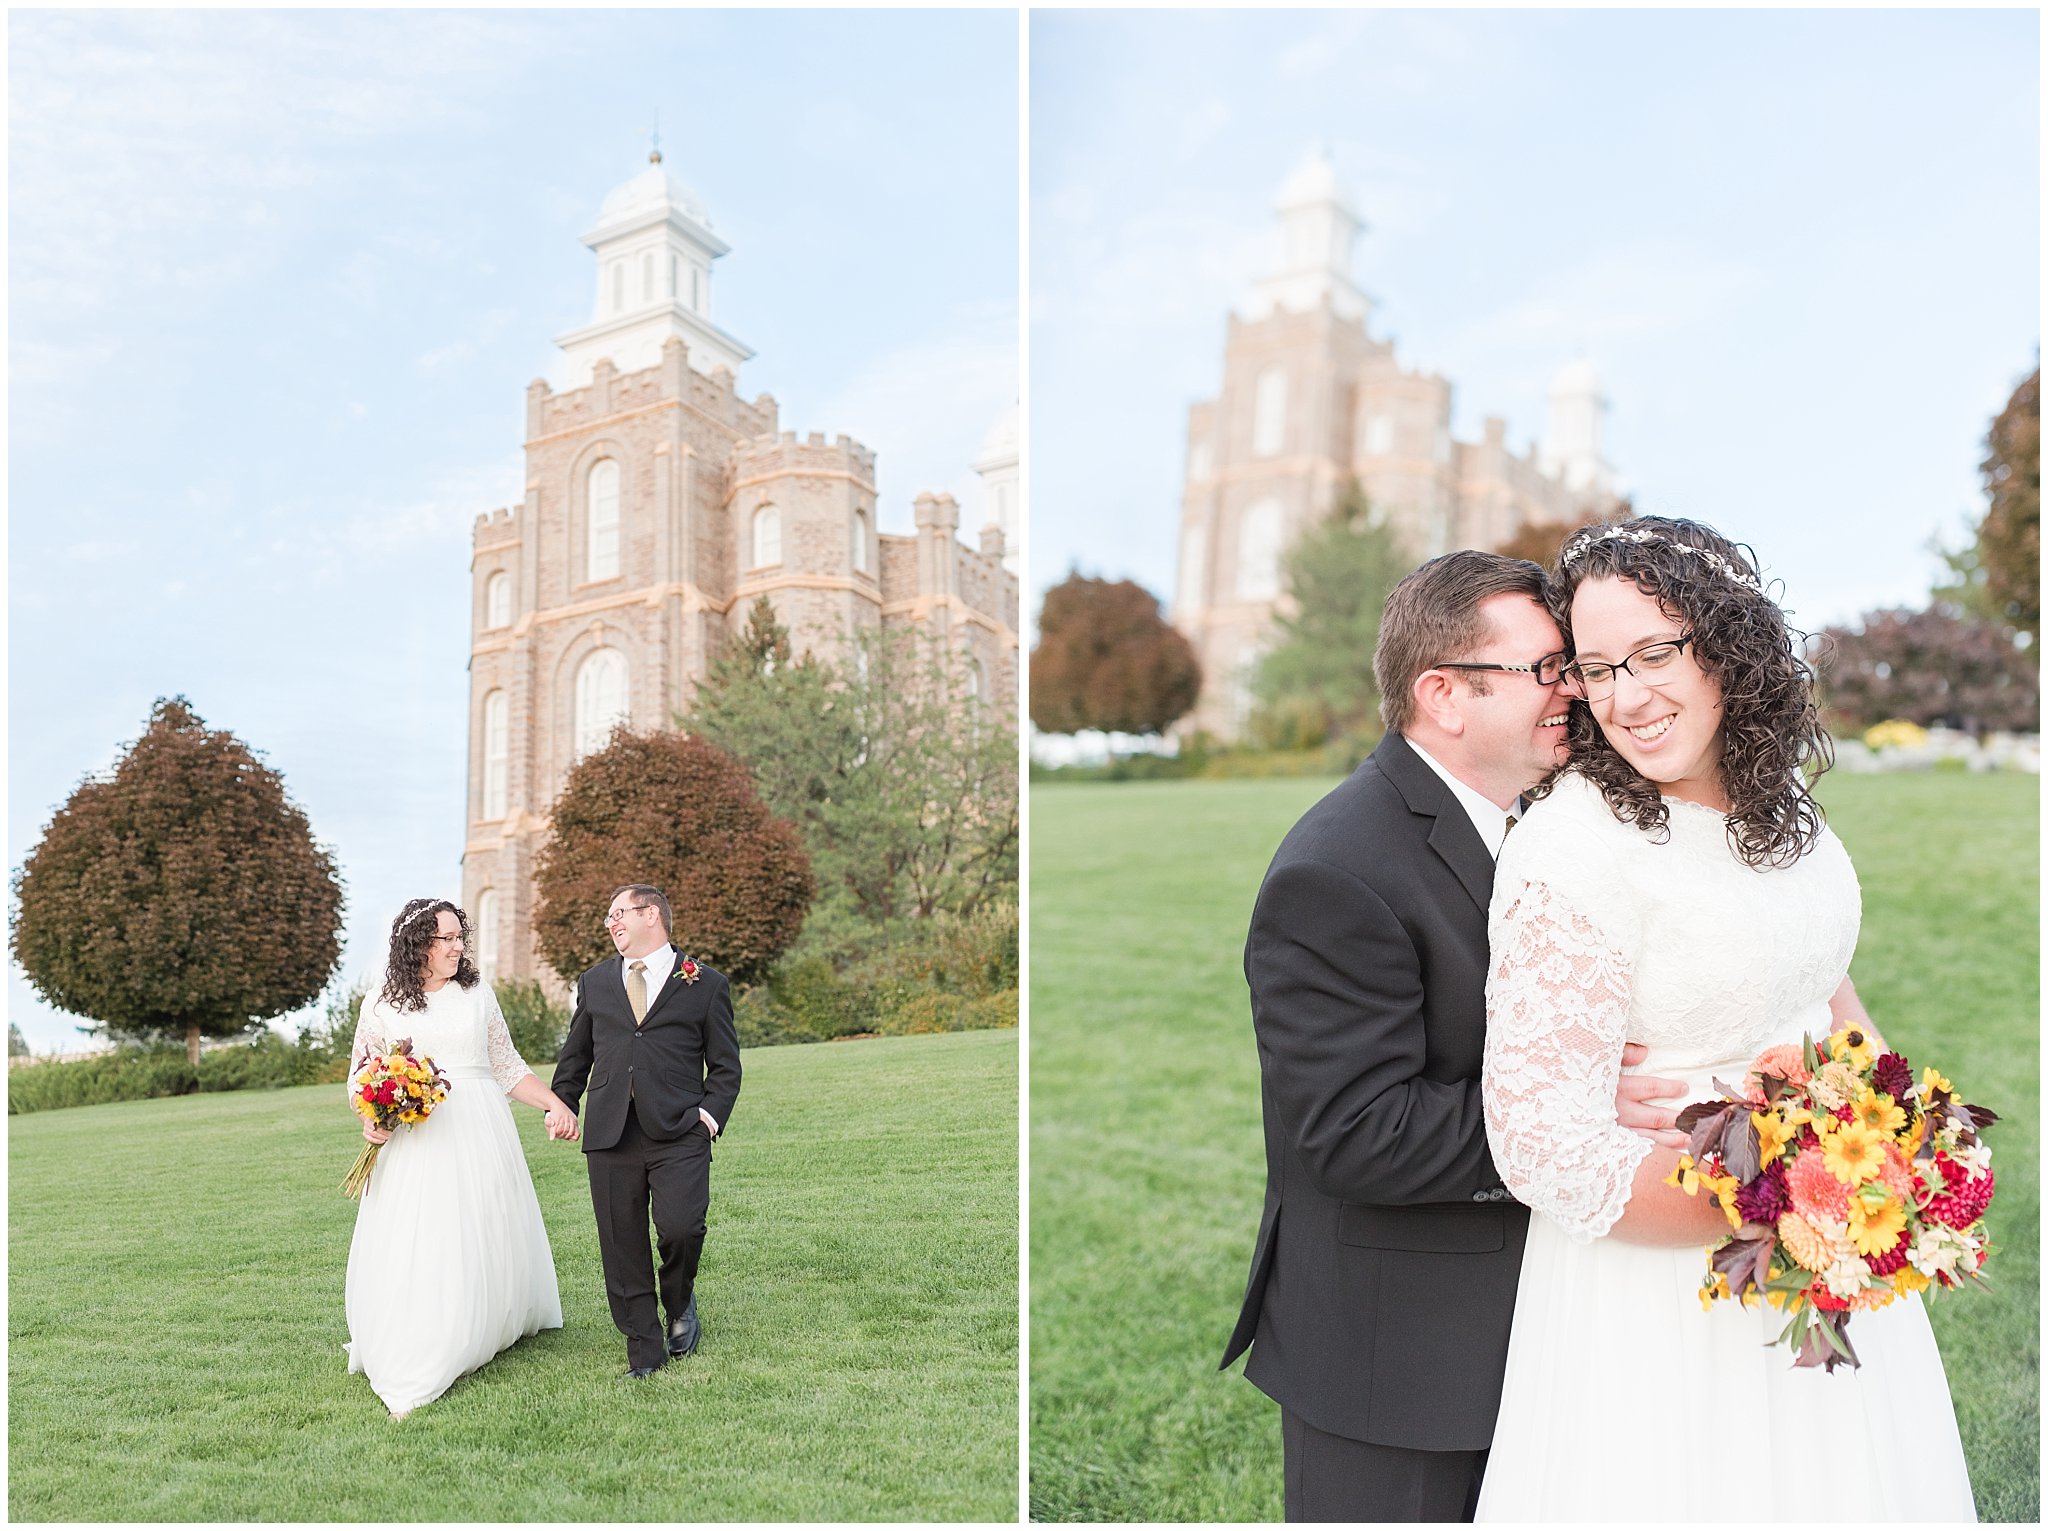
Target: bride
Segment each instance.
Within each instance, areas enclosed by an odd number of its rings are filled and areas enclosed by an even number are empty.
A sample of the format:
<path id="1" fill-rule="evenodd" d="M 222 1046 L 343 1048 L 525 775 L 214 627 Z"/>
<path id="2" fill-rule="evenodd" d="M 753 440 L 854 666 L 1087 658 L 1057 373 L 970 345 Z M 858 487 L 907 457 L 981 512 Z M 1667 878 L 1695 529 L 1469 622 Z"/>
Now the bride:
<path id="1" fill-rule="evenodd" d="M 563 1324 L 550 1245 L 506 1097 L 546 1110 L 550 1137 L 575 1138 L 575 1116 L 518 1058 L 495 996 L 466 955 L 467 920 L 452 902 L 411 900 L 393 923 L 385 981 L 363 1003 L 353 1043 L 351 1073 L 404 1038 L 445 1071 L 449 1094 L 424 1122 L 393 1134 L 365 1124 L 364 1138 L 383 1145 L 361 1202 L 345 1279 L 349 1371 L 364 1372 L 395 1420 L 441 1395 L 457 1379 L 527 1335 Z"/>
<path id="2" fill-rule="evenodd" d="M 1692 1100 L 1712 1097 L 1714 1075 L 1733 1082 L 1763 1048 L 1864 1018 L 1846 977 L 1861 914 L 1856 875 L 1800 774 L 1830 755 L 1792 634 L 1743 550 L 1697 522 L 1647 517 L 1575 532 L 1565 543 L 1550 603 L 1573 648 L 1570 760 L 1504 845 L 1493 890 L 1483 1099 L 1492 1154 L 1507 1186 L 1533 1210 L 1517 1293 L 1503 1395 L 1476 1515 L 1479 1520 L 1974 1520 L 1972 1497 L 1944 1372 L 1922 1300 L 1903 1299 L 1854 1319 L 1861 1370 L 1798 1369 L 1773 1339 L 1786 1317 L 1771 1307 L 1699 1302 L 1707 1248 L 1728 1231 L 1711 1197 L 1690 1200 L 1663 1183 L 1678 1155 L 1616 1125 L 1613 1105 L 1624 1040 L 1649 1044 L 1642 1072 L 1686 1080 Z"/>

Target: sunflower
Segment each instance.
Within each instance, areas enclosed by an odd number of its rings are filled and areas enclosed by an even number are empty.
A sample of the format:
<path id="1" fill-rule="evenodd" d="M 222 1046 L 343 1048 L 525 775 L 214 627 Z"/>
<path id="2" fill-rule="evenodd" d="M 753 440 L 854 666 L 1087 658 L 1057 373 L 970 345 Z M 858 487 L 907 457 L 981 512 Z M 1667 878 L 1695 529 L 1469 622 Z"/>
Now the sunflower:
<path id="1" fill-rule="evenodd" d="M 1839 1062 L 1845 1062 L 1858 1073 L 1867 1071 L 1872 1065 L 1877 1054 L 1868 1032 L 1859 1027 L 1851 1026 L 1830 1034 L 1828 1041 L 1828 1056 Z"/>

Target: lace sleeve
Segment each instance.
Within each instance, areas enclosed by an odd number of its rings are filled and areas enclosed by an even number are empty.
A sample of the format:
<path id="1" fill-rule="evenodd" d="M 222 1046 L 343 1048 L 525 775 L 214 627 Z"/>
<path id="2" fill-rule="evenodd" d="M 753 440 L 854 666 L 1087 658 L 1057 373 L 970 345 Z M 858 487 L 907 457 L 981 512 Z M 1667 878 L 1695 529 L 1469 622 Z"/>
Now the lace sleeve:
<path id="1" fill-rule="evenodd" d="M 480 983 L 486 1018 L 486 1036 L 488 1061 L 495 1079 L 502 1089 L 508 1092 L 531 1071 L 515 1048 L 494 989 L 487 983 Z"/>
<path id="2" fill-rule="evenodd" d="M 386 1044 L 382 1023 L 382 1013 L 377 993 L 366 993 L 358 1011 L 358 1019 L 350 1051 L 349 1077 L 344 1080 L 345 1096 L 353 1107 L 354 1093 L 353 1078 L 371 1054 L 382 1052 Z"/>
<path id="3" fill-rule="evenodd" d="M 1531 880 L 1496 913 L 1491 939 L 1493 966 L 1487 986 L 1487 1024 L 1482 1093 L 1490 1150 L 1504 1182 L 1520 1201 L 1563 1226 L 1577 1243 L 1605 1236 L 1627 1207 L 1635 1169 L 1654 1145 L 1618 1124 L 1614 1107 L 1632 980 L 1630 959 L 1595 921 L 1549 884 Z"/>

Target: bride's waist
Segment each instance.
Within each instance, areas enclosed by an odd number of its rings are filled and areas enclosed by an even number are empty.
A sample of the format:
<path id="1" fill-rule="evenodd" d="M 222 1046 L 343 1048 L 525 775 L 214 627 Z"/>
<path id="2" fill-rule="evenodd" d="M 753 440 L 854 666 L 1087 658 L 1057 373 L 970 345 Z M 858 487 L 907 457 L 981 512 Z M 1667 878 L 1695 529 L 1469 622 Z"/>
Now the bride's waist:
<path id="1" fill-rule="evenodd" d="M 441 1064 L 440 1069 L 447 1075 L 451 1082 L 458 1079 L 470 1080 L 495 1078 L 494 1073 L 489 1064 Z"/>
<path id="2" fill-rule="evenodd" d="M 1818 1044 L 1830 1029 L 1830 1017 L 1825 1005 L 1765 1029 L 1752 1041 L 1736 1050 L 1720 1044 L 1651 1043 L 1643 1062 L 1624 1068 L 1627 1073 L 1648 1074 L 1683 1080 L 1697 1099 L 1716 1093 L 1712 1082 L 1717 1078 L 1736 1086 L 1760 1053 L 1775 1046 L 1800 1046 L 1809 1035 Z"/>

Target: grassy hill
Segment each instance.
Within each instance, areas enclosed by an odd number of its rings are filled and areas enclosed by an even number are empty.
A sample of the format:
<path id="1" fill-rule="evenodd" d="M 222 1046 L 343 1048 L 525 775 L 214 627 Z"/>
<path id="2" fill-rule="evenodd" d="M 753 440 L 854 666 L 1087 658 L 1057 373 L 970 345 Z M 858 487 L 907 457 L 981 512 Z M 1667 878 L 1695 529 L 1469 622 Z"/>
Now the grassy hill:
<path id="1" fill-rule="evenodd" d="M 1240 959 L 1257 883 L 1286 828 L 1334 782 L 1283 781 L 1056 786 L 1033 790 L 1031 861 L 1031 1494 L 1034 1519 L 1277 1521 L 1282 1505 L 1279 1410 L 1240 1377 L 1215 1370 L 1242 1296 L 1264 1187 L 1258 1074 Z M 1828 776 L 1822 797 L 1858 868 L 1866 913 L 1852 976 L 1873 1018 L 1916 1063 L 1934 1063 L 2004 1118 L 1991 1137 L 1998 1157 L 1991 1292 L 1971 1291 L 1932 1305 L 1983 1519 L 2030 1521 L 2038 1517 L 2038 782 L 2029 776 Z"/>
<path id="2" fill-rule="evenodd" d="M 707 1333 L 700 1353 L 640 1383 L 625 1380 L 624 1344 L 608 1316 L 582 1153 L 546 1140 L 536 1111 L 515 1112 L 556 1257 L 566 1327 L 522 1342 L 401 1423 L 392 1423 L 362 1377 L 345 1374 L 343 1278 L 356 1207 L 336 1189 L 361 1140 L 336 1086 L 91 1106 L 9 1120 L 9 1513 L 14 1520 L 1008 1520 L 1017 1506 L 1017 1033 L 1003 1030 L 750 1052 L 735 1128 L 717 1147 L 709 1241 L 698 1287 Z"/>

